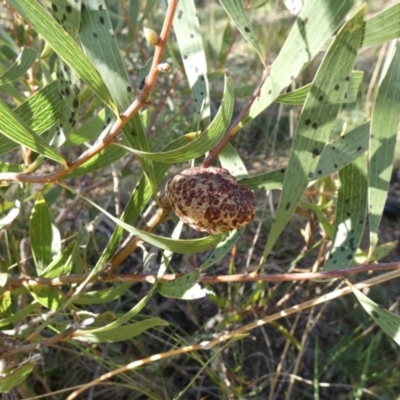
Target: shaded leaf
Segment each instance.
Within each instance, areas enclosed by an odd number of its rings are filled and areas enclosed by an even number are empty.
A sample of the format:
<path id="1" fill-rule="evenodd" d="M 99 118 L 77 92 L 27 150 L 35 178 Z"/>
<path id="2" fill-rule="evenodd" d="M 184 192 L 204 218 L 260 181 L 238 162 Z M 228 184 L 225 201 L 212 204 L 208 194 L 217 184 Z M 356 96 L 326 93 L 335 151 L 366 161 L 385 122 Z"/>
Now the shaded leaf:
<path id="1" fill-rule="evenodd" d="M 80 305 L 99 304 L 103 304 L 117 299 L 123 295 L 127 291 L 131 285 L 130 281 L 116 287 L 81 294 L 76 298 L 73 301 L 74 304 Z"/>
<path id="2" fill-rule="evenodd" d="M 365 310 L 374 320 L 386 334 L 390 337 L 400 346 L 400 317 L 389 311 L 381 307 L 366 296 L 359 290 L 347 280 L 345 281 L 350 287 L 362 306 Z"/>
<path id="3" fill-rule="evenodd" d="M 30 217 L 29 233 L 32 252 L 36 267 L 37 274 L 40 276 L 48 265 L 49 265 L 52 259 L 52 241 L 53 237 L 52 232 L 52 216 L 45 200 L 40 192 L 39 192 Z"/>
<path id="4" fill-rule="evenodd" d="M 85 333 L 85 330 L 77 331 L 74 335 L 74 340 L 84 341 L 94 343 L 110 343 L 128 340 L 134 337 L 139 335 L 145 331 L 149 329 L 153 328 L 157 326 L 166 326 L 169 324 L 167 322 L 161 319 L 157 318 L 151 318 L 149 319 L 132 324 L 128 325 L 120 326 L 114 329 L 111 329 L 103 332 L 99 331 L 90 333 Z"/>

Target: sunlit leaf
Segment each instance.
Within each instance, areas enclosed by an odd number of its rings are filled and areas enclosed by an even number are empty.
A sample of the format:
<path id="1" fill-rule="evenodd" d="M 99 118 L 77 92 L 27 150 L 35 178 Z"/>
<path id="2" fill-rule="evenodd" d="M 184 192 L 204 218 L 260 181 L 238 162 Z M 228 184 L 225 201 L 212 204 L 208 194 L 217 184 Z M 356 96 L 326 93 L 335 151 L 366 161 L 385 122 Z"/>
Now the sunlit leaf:
<path id="1" fill-rule="evenodd" d="M 400 88 L 398 83 L 400 80 L 400 45 L 398 44 L 394 55 L 388 70 L 383 80 L 380 85 L 372 113 L 370 138 L 369 147 L 369 187 L 368 193 L 369 213 L 370 247 L 371 254 L 378 242 L 378 230 L 382 213 L 385 205 L 392 169 L 396 141 L 396 137 L 400 120 Z"/>

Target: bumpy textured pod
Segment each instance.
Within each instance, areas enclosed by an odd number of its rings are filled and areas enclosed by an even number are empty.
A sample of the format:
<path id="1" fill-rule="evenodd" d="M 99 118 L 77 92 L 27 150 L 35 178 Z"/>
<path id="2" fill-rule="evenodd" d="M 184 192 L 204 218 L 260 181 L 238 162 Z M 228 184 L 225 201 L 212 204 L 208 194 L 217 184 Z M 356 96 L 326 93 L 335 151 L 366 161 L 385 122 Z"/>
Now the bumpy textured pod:
<path id="1" fill-rule="evenodd" d="M 182 171 L 169 180 L 166 185 L 166 195 L 174 212 L 181 220 L 197 230 L 214 234 L 242 228 L 255 218 L 255 208 L 254 193 L 248 188 L 238 182 L 226 169 L 214 167 L 203 168 L 199 167 L 193 167 Z"/>

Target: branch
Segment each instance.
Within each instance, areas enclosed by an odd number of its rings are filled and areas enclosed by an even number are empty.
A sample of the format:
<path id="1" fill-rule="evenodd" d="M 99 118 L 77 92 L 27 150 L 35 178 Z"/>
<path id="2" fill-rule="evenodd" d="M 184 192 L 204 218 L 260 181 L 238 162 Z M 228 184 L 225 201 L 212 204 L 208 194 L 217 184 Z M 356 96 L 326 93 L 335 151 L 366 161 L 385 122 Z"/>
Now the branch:
<path id="1" fill-rule="evenodd" d="M 256 275 L 250 274 L 243 274 L 212 276 L 206 275 L 200 276 L 199 282 L 213 284 L 220 283 L 243 282 L 253 282 L 258 281 L 275 282 L 294 281 L 324 279 L 331 279 L 349 276 L 363 272 L 371 271 L 376 272 L 400 269 L 400 262 L 392 262 L 394 263 L 376 264 L 366 264 L 353 267 L 334 270 L 329 271 L 315 272 L 272 274 L 260 274 Z M 34 286 L 56 286 L 78 284 L 84 281 L 87 277 L 89 273 L 66 276 L 55 278 L 27 277 L 9 277 L 6 284 L 6 289 L 14 289 L 23 285 Z M 112 274 L 95 275 L 90 282 L 144 282 L 153 283 L 156 279 L 157 274 Z M 166 282 L 171 281 L 183 275 L 184 274 L 165 274 L 159 281 Z"/>

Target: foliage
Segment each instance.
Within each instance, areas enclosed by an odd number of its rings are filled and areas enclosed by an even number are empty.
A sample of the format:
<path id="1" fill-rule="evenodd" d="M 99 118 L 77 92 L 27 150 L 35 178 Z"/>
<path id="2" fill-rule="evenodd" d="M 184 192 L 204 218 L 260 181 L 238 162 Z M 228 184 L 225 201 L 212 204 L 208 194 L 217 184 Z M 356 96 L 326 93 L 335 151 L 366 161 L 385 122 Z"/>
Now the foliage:
<path id="1" fill-rule="evenodd" d="M 0 392 L 18 391 L 19 396 L 29 399 L 52 390 L 69 389 L 68 400 L 89 389 L 99 397 L 102 383 L 116 376 L 108 394 L 133 398 L 186 398 L 205 395 L 197 381 L 200 375 L 218 398 L 272 398 L 284 390 L 290 398 L 324 397 L 323 384 L 331 365 L 343 387 L 329 398 L 361 398 L 365 392 L 389 397 L 400 388 L 395 371 L 377 376 L 373 365 L 396 362 L 387 347 L 399 342 L 400 317 L 395 312 L 379 308 L 394 303 L 394 297 L 372 299 L 358 289 L 380 285 L 398 277 L 398 263 L 376 264 L 394 248 L 391 242 L 378 242 L 378 234 L 390 182 L 400 115 L 400 45 L 400 3 L 395 3 L 379 13 L 358 1 L 313 0 L 295 9 L 267 1 L 223 0 L 196 5 L 196 1 L 152 1 L 54 0 L 50 1 L 8 0 L 0 13 L 0 156 L 0 328 Z M 207 235 L 194 232 L 173 217 L 163 195 L 166 178 L 189 165 L 222 165 L 244 185 L 257 192 L 257 217 L 247 228 L 225 234 Z M 334 313 L 342 321 L 345 338 L 332 347 L 334 332 L 327 335 L 321 328 L 333 329 L 327 301 L 353 292 L 358 302 Z M 362 53 L 369 51 L 374 59 L 376 47 L 381 46 L 377 70 L 381 79 L 362 70 Z M 342 287 L 336 278 L 385 269 L 395 270 Z M 251 362 L 256 353 L 258 366 L 279 347 L 283 348 L 276 365 L 267 365 L 272 377 L 265 379 L 263 369 Z M 357 353 L 360 369 L 350 370 L 338 357 L 351 348 Z M 390 339 L 379 333 L 366 345 L 368 314 Z M 345 321 L 351 307 L 366 310 L 355 327 Z M 285 163 L 277 162 L 287 136 L 282 126 L 291 126 L 290 150 L 283 150 Z M 276 211 L 266 212 L 265 192 L 273 204 L 277 189 L 280 193 Z M 299 367 L 309 350 L 314 356 L 303 374 Z M 65 368 L 72 372 L 58 387 L 55 383 Z M 257 16 L 272 17 L 265 28 Z M 275 47 L 272 38 L 275 31 L 282 30 Z M 271 154 L 271 168 L 264 162 L 269 156 L 262 142 Z M 283 374 L 285 357 L 292 366 Z M 278 344 L 270 346 L 268 335 L 277 339 Z M 294 383 L 295 375 L 302 376 L 304 383 Z M 367 107 L 358 118 L 356 107 Z M 257 339 L 256 346 L 248 337 L 249 332 Z M 327 354 L 326 366 L 319 356 Z M 265 60 L 275 53 L 271 65 Z M 281 118 L 284 109 L 291 118 Z M 50 381 L 43 385 L 44 373 Z M 295 287 L 294 281 L 307 282 Z"/>

